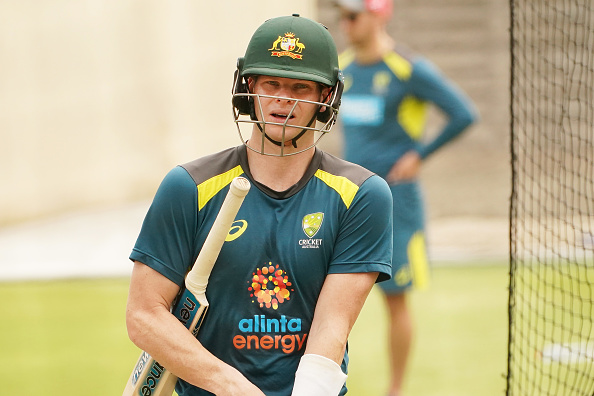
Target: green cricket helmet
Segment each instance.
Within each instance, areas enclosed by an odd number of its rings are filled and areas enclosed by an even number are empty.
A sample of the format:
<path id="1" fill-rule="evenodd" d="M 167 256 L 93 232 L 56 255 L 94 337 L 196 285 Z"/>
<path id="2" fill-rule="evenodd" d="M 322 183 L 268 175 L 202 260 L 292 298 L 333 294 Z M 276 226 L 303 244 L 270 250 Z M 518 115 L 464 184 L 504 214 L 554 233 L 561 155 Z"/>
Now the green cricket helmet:
<path id="1" fill-rule="evenodd" d="M 314 102 L 325 109 L 317 113 L 307 127 L 299 126 L 304 131 L 291 141 L 296 148 L 296 142 L 307 130 L 313 130 L 324 134 L 330 131 L 336 120 L 339 108 L 343 85 L 343 77 L 338 65 L 338 56 L 336 46 L 332 37 L 325 26 L 310 19 L 294 15 L 279 17 L 267 20 L 254 33 L 249 43 L 244 57 L 238 59 L 237 67 L 234 78 L 232 103 L 235 121 L 238 127 L 241 139 L 245 143 L 238 122 L 257 124 L 265 137 L 279 146 L 283 146 L 285 142 L 276 142 L 267 136 L 265 130 L 266 124 L 274 124 L 286 127 L 297 127 L 293 125 L 258 121 L 255 112 L 254 100 L 259 100 L 260 96 L 249 92 L 247 81 L 248 77 L 261 75 L 306 80 L 316 82 L 332 89 L 324 102 Z M 250 120 L 241 119 L 239 115 L 250 115 Z M 324 125 L 315 128 L 316 120 Z"/>

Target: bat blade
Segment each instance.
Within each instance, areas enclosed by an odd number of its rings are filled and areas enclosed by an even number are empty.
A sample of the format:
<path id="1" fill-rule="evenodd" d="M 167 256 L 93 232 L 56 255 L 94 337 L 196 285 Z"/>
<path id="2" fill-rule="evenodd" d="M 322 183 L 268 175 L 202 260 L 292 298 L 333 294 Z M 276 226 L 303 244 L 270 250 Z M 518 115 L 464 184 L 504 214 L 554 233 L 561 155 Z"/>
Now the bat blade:
<path id="1" fill-rule="evenodd" d="M 123 396 L 171 396 L 175 387 L 177 381 L 177 377 L 165 368 L 154 359 L 147 352 L 143 351 L 140 356 L 124 390 Z M 194 296 L 191 292 L 185 289 L 178 302 L 172 312 L 186 327 L 196 337 L 203 319 L 208 309 L 208 303 L 205 296 Z"/>
<path id="2" fill-rule="evenodd" d="M 124 390 L 123 395 L 168 395 L 172 395 L 177 381 L 177 377 L 167 370 L 156 361 L 147 353 L 143 351 L 139 358 L 132 374 Z"/>
<path id="3" fill-rule="evenodd" d="M 186 287 L 172 312 L 185 326 L 196 337 L 209 306 L 205 294 L 208 278 L 241 205 L 250 188 L 250 184 L 248 180 L 242 177 L 236 177 L 231 183 L 229 190 L 220 210 L 199 254 L 194 265 L 186 277 L 185 282 Z M 143 351 L 140 356 L 123 392 L 123 396 L 172 396 L 178 378 L 152 358 L 147 352 Z"/>

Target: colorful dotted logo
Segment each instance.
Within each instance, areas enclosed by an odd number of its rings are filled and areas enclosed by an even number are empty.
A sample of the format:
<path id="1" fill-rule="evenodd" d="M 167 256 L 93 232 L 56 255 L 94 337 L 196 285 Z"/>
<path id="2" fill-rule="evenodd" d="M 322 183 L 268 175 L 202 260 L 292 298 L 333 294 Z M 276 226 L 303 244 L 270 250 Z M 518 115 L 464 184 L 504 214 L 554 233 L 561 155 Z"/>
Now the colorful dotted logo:
<path id="1" fill-rule="evenodd" d="M 250 297 L 254 298 L 253 302 L 258 304 L 262 307 L 277 309 L 279 305 L 290 299 L 291 293 L 295 290 L 291 288 L 292 284 L 289 279 L 284 270 L 280 269 L 278 264 L 274 267 L 270 261 L 267 266 L 265 265 L 254 272 L 249 284 Z"/>

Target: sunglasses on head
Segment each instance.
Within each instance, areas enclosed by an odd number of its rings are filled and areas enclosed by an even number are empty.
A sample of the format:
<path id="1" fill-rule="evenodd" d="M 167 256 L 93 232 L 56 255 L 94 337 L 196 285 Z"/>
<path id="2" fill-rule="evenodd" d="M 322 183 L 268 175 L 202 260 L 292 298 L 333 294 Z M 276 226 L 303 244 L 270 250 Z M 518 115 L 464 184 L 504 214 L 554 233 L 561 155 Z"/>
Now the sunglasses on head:
<path id="1" fill-rule="evenodd" d="M 358 17 L 360 13 L 359 12 L 355 12 L 351 11 L 349 12 L 345 12 L 341 13 L 341 19 L 345 19 L 351 22 L 355 21 Z"/>

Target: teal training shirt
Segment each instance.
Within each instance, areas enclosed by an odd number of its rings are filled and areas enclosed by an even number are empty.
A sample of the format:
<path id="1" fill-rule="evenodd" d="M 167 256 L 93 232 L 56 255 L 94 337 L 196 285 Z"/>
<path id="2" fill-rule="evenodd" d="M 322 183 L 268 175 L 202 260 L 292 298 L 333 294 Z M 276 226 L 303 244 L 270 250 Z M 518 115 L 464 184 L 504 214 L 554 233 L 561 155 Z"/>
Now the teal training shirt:
<path id="1" fill-rule="evenodd" d="M 355 60 L 353 50 L 347 50 L 340 56 L 340 63 L 344 74 L 345 84 L 340 113 L 344 136 L 344 159 L 359 164 L 385 178 L 392 165 L 408 150 L 416 150 L 424 159 L 464 131 L 477 117 L 473 104 L 467 96 L 449 80 L 427 59 L 419 56 L 411 56 L 400 50 L 387 53 L 381 61 L 367 65 L 358 64 Z M 423 142 L 426 119 L 426 110 L 429 103 L 433 104 L 445 114 L 447 121 L 444 127 L 431 142 Z"/>
<path id="2" fill-rule="evenodd" d="M 378 281 L 389 279 L 391 273 L 392 241 L 392 200 L 389 188 L 384 180 L 365 169 L 317 150 L 303 179 L 284 193 L 275 192 L 253 181 L 249 171 L 245 146 L 238 146 L 172 169 L 164 179 L 147 214 L 130 259 L 139 261 L 153 268 L 179 285 L 183 285 L 184 276 L 193 264 L 223 201 L 233 177 L 241 175 L 252 181 L 252 186 L 242 206 L 210 276 L 206 294 L 210 307 L 197 337 L 209 351 L 241 372 L 268 396 L 290 396 L 298 363 L 305 350 L 317 300 L 327 274 L 379 272 Z M 211 394 L 179 380 L 176 390 L 180 396 Z M 336 299 L 348 299 L 350 291 L 346 290 Z M 342 368 L 347 371 L 348 356 L 345 352 Z"/>

